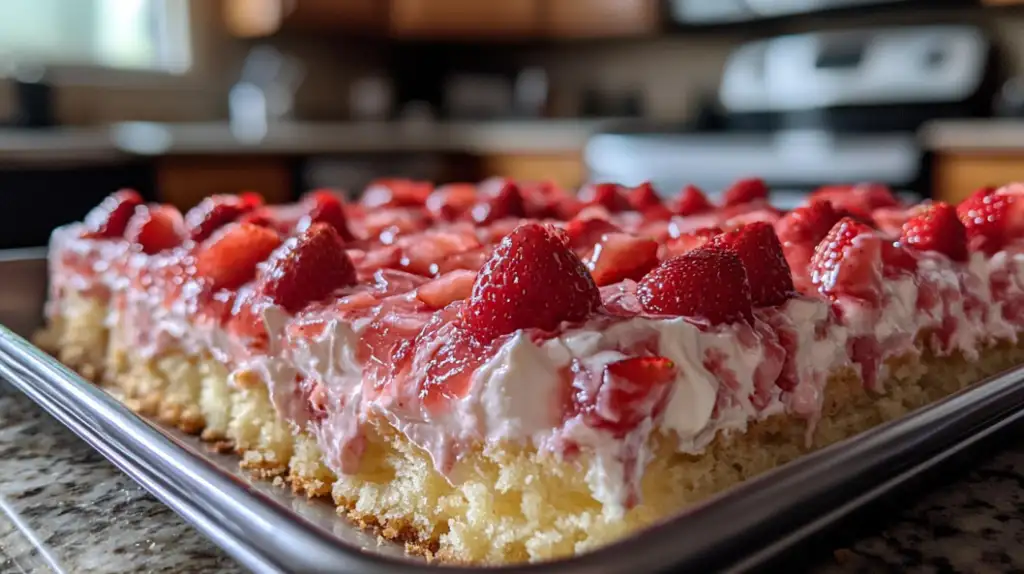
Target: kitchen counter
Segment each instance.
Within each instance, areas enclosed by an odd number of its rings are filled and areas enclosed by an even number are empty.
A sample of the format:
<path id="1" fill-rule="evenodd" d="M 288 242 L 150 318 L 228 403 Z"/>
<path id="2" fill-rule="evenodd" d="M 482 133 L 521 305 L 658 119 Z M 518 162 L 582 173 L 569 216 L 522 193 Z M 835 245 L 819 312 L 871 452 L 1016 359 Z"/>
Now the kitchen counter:
<path id="1" fill-rule="evenodd" d="M 951 152 L 987 152 L 1024 151 L 1024 119 L 971 119 L 969 120 L 938 120 L 925 124 L 920 131 L 920 137 L 925 148 L 932 151 Z"/>
<path id="2" fill-rule="evenodd" d="M 6 384 L 0 382 L 0 572 L 83 572 L 106 573 L 149 572 L 243 572 L 230 558 L 48 415 Z M 810 571 L 825 573 L 898 571 L 930 571 L 989 572 L 1024 571 L 1024 434 L 1016 433 L 1005 451 L 966 475 L 920 499 L 911 509 L 895 510 L 883 533 L 862 538 L 812 567 Z"/>

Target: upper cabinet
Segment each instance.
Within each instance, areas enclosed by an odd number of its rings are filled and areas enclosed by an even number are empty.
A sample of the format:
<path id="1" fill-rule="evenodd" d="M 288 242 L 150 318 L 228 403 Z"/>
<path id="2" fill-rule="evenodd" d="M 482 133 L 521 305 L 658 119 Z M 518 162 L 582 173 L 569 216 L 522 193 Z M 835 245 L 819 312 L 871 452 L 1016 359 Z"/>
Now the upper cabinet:
<path id="1" fill-rule="evenodd" d="M 553 39 L 574 39 L 635 36 L 657 33 L 659 25 L 658 0 L 501 0 L 493 1 L 471 0 L 223 0 L 225 21 L 231 33 L 243 37 L 269 36 L 283 29 L 348 33 L 354 35 L 389 35 L 394 38 L 457 41 Z"/>
<path id="2" fill-rule="evenodd" d="M 659 20 L 659 9 L 657 3 L 652 0 L 547 0 L 541 4 L 541 25 L 545 36 L 556 38 L 596 38 L 607 37 L 636 36 L 657 33 Z"/>
<path id="3" fill-rule="evenodd" d="M 448 39 L 522 38 L 534 35 L 537 29 L 538 6 L 543 0 L 506 0 L 492 1 L 470 0 L 390 0 L 391 11 L 390 28 L 392 35 L 401 38 Z"/>

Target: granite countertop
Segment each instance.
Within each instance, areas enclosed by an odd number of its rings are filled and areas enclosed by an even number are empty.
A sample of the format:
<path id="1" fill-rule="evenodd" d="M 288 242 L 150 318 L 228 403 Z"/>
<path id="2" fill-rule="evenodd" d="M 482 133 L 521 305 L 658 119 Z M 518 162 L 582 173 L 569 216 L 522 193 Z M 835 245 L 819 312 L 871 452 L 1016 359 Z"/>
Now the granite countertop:
<path id="1" fill-rule="evenodd" d="M 155 572 L 243 572 L 242 568 L 165 506 L 161 504 L 56 421 L 5 383 L 0 382 L 0 572 L 41 573 L 45 572 L 106 573 Z M 912 507 L 896 510 L 882 533 L 857 540 L 812 566 L 810 571 L 824 573 L 901 571 L 930 572 L 989 572 L 1024 571 L 1024 435 L 1018 433 L 1008 441 L 1012 446 L 956 481 L 925 496 Z"/>

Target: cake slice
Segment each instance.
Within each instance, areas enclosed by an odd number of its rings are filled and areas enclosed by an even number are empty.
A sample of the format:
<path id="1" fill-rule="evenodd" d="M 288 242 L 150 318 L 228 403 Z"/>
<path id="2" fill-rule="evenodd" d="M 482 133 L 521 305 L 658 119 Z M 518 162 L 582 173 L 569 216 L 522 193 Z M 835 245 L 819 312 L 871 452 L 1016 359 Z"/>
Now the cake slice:
<path id="1" fill-rule="evenodd" d="M 718 208 L 693 187 L 664 204 L 649 186 L 594 185 L 573 195 L 550 185 L 520 184 L 505 180 L 443 186 L 392 180 L 373 185 L 355 205 L 327 191 L 314 192 L 292 206 L 265 206 L 253 195 L 211 197 L 183 216 L 168 206 L 146 205 L 132 192 L 115 193 L 84 220 L 54 231 L 50 252 L 51 293 L 40 344 L 139 411 L 236 450 L 244 467 L 314 497 L 330 498 L 343 516 L 415 551 L 448 561 L 495 564 L 563 558 L 615 541 L 760 473 L 915 409 L 1024 360 L 1017 333 L 1024 329 L 1024 274 L 1018 201 L 1024 186 L 979 191 L 956 208 L 938 201 L 906 207 L 880 186 L 834 186 L 811 195 L 806 205 L 785 214 L 770 206 L 763 182 L 738 181 Z"/>

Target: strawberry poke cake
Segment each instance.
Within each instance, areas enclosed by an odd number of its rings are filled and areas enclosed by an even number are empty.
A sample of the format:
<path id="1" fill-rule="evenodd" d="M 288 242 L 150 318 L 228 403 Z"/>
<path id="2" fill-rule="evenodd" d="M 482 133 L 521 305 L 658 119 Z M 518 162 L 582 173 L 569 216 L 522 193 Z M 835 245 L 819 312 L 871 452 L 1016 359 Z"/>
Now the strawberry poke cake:
<path id="1" fill-rule="evenodd" d="M 266 206 L 256 193 L 211 196 L 183 215 L 175 207 L 144 203 L 134 191 L 117 191 L 79 222 L 57 229 L 51 239 L 48 325 L 36 340 L 63 362 L 109 390 L 133 409 L 236 451 L 244 468 L 335 504 L 340 514 L 417 552 L 448 561 L 495 564 L 567 557 L 615 541 L 760 473 L 915 409 L 1024 361 L 1024 184 L 979 190 L 957 206 L 935 201 L 906 206 L 880 185 L 835 186 L 816 191 L 803 206 L 785 213 L 772 207 L 763 181 L 740 180 L 715 204 L 693 186 L 665 201 L 649 186 L 590 185 L 573 194 L 554 186 L 496 180 L 443 186 L 395 180 L 376 182 L 355 203 L 329 191 L 312 192 L 293 205 Z"/>

